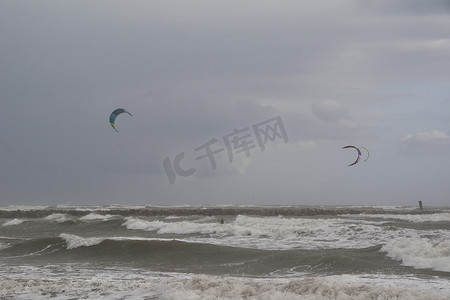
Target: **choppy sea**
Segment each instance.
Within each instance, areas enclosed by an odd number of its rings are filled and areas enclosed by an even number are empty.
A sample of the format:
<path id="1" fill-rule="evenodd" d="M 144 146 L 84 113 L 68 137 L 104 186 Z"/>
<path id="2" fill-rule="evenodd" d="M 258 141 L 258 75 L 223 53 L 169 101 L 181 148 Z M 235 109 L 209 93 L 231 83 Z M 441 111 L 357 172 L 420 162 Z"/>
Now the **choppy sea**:
<path id="1" fill-rule="evenodd" d="M 10 207 L 0 207 L 0 299 L 260 299 L 450 299 L 450 208 L 438 208 L 421 213 L 414 207 L 327 207 L 314 209 L 294 207 L 173 207 L 169 208 L 105 206 L 101 207 Z"/>

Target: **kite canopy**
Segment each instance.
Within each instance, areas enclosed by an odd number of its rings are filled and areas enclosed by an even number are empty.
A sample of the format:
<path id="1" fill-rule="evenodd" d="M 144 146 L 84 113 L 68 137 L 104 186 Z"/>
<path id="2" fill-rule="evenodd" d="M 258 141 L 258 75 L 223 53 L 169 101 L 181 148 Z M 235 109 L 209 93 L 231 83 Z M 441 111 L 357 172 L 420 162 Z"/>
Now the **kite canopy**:
<path id="1" fill-rule="evenodd" d="M 365 150 L 367 153 L 366 160 L 365 158 L 364 162 L 368 160 L 369 158 L 369 154 L 370 156 L 368 149 L 367 149 L 364 147 L 360 147 L 360 148 Z"/>
<path id="2" fill-rule="evenodd" d="M 357 147 L 353 146 L 345 146 L 341 148 L 343 149 L 352 148 L 356 149 L 358 153 L 358 157 L 357 157 L 356 161 L 348 165 L 349 166 L 355 165 L 355 164 L 359 162 L 361 158 L 361 152 Z"/>
<path id="3" fill-rule="evenodd" d="M 114 110 L 111 114 L 109 118 L 110 125 L 111 125 L 116 132 L 118 132 L 116 128 L 115 127 L 115 120 L 117 117 L 119 115 L 123 113 L 127 113 L 131 116 L 133 115 L 126 110 L 121 108 L 117 108 L 119 109 Z"/>

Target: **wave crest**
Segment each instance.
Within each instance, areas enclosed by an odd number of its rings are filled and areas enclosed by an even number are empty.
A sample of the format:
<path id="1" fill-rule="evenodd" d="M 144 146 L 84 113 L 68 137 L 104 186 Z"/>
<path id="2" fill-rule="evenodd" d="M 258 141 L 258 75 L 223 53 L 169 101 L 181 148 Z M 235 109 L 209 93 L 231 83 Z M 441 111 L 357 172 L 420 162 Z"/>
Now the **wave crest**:
<path id="1" fill-rule="evenodd" d="M 59 237 L 65 240 L 67 244 L 67 250 L 74 249 L 81 247 L 85 247 L 94 246 L 100 244 L 104 239 L 96 237 L 87 238 L 83 238 L 76 235 L 63 233 L 59 235 Z"/>
<path id="2" fill-rule="evenodd" d="M 9 221 L 8 221 L 3 224 L 2 226 L 10 226 L 19 225 L 23 223 L 25 221 L 21 219 L 14 219 Z"/>
<path id="3" fill-rule="evenodd" d="M 95 213 L 90 213 L 86 215 L 82 217 L 81 216 L 79 220 L 84 221 L 92 221 L 99 220 L 106 221 L 111 219 L 115 217 L 114 216 L 109 214 L 103 215 Z"/>
<path id="4" fill-rule="evenodd" d="M 401 239 L 397 240 L 392 240 L 382 247 L 380 251 L 387 252 L 388 257 L 398 261 L 402 261 L 402 265 L 413 267 L 419 269 L 429 268 L 438 271 L 450 272 L 450 241 L 446 241 L 433 243 L 423 239 Z"/>

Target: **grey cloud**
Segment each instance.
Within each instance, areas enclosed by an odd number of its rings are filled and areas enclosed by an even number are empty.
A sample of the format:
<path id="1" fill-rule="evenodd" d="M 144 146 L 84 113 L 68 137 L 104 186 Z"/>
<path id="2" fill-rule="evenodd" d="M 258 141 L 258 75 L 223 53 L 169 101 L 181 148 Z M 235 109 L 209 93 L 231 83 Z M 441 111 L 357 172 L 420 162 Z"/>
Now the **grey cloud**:
<path id="1" fill-rule="evenodd" d="M 300 112 L 290 112 L 283 114 L 291 136 L 294 141 L 306 142 L 318 140 L 352 140 L 366 138 L 373 135 L 373 131 L 363 127 L 356 120 L 351 117 L 351 112 L 348 107 L 334 100 L 313 101 L 310 106 L 310 114 L 308 111 Z"/>
<path id="2" fill-rule="evenodd" d="M 385 15 L 395 14 L 399 15 L 406 14 L 422 15 L 433 14 L 450 14 L 450 2 L 447 0 L 436 0 L 432 1 L 412 0 L 394 0 L 364 1 L 357 0 L 355 2 L 357 6 L 360 10 L 374 12 Z"/>
<path id="3" fill-rule="evenodd" d="M 431 131 L 425 132 L 419 132 L 412 134 L 407 135 L 401 139 L 401 146 L 400 148 L 402 152 L 407 155 L 431 155 L 436 154 L 445 155 L 450 152 L 450 136 L 446 132 L 436 129 Z"/>
<path id="4" fill-rule="evenodd" d="M 328 122 L 335 123 L 341 120 L 349 118 L 349 112 L 347 108 L 340 104 L 336 101 L 330 100 L 323 100 L 325 101 L 315 102 L 312 105 L 312 110 L 316 116 L 323 120 Z"/>
<path id="5" fill-rule="evenodd" d="M 286 113 L 283 114 L 287 129 L 289 132 L 289 137 L 294 141 L 307 142 L 321 140 L 352 140 L 366 138 L 372 134 L 364 130 L 357 122 L 350 119 L 341 119 L 335 122 L 328 122 L 311 115 L 296 113 Z"/>
<path id="6" fill-rule="evenodd" d="M 234 186 L 241 183 L 241 190 L 250 195 L 267 182 L 266 190 L 276 190 L 280 199 L 299 200 L 298 175 L 301 169 L 311 197 L 331 203 L 335 197 L 332 190 L 323 191 L 323 174 L 342 174 L 341 163 L 333 154 L 343 141 L 356 141 L 368 147 L 397 174 L 411 174 L 412 165 L 398 167 L 398 157 L 391 155 L 392 145 L 407 128 L 447 128 L 448 102 L 435 100 L 448 94 L 447 86 L 450 55 L 449 32 L 450 24 L 444 2 L 392 1 L 287 1 L 282 5 L 277 1 L 140 1 L 50 1 L 45 2 L 5 1 L 0 12 L 0 95 L 3 113 L 0 119 L 1 201 L 52 202 L 115 202 L 150 201 L 187 203 L 187 196 L 197 192 L 197 182 L 211 182 L 200 188 L 198 194 L 213 194 L 227 190 L 222 197 L 226 203 L 230 191 L 231 201 L 242 202 Z M 230 163 L 226 155 L 217 158 L 217 169 L 212 170 L 208 161 L 195 161 L 195 149 L 213 138 L 221 140 L 224 135 L 277 116 L 281 115 L 289 137 L 289 143 L 280 147 L 288 151 L 271 155 L 269 151 Z M 192 162 L 199 172 L 183 182 L 169 187 L 162 164 L 165 157 L 172 157 L 186 151 L 186 162 Z M 436 134 L 430 132 L 431 141 L 416 133 L 400 142 L 402 151 L 445 149 L 446 143 L 437 143 Z M 134 116 L 118 119 L 118 134 L 108 124 L 108 114 L 117 107 L 127 108 Z M 360 191 L 350 190 L 342 197 L 359 203 L 366 177 L 347 177 Z M 376 132 L 386 151 L 370 145 L 371 133 Z M 389 169 L 379 168 L 372 173 L 375 181 Z M 253 173 L 251 189 L 244 182 L 245 173 Z M 430 112 L 420 119 L 407 111 Z M 269 171 L 274 164 L 281 164 L 276 177 Z M 373 117 L 375 111 L 383 112 L 383 117 Z M 332 99 L 320 103 L 311 99 Z M 392 93 L 408 95 L 401 99 Z"/>
<path id="7" fill-rule="evenodd" d="M 437 129 L 427 132 L 419 132 L 414 134 L 410 134 L 406 136 L 402 139 L 403 142 L 407 142 L 421 144 L 422 144 L 445 145 L 450 144 L 450 137 L 446 132 L 439 130 L 435 130 Z"/>

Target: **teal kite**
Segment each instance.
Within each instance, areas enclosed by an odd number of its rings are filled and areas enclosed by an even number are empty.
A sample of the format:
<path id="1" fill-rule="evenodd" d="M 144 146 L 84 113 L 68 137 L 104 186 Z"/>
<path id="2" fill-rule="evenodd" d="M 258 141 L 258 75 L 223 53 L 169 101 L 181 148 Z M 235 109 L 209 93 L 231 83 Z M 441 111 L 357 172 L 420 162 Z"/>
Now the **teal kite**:
<path id="1" fill-rule="evenodd" d="M 131 116 L 133 115 L 126 110 L 121 108 L 117 108 L 119 109 L 114 110 L 111 114 L 109 118 L 110 126 L 111 124 L 112 128 L 118 132 L 116 128 L 115 127 L 115 120 L 117 117 L 119 115 L 123 113 L 127 113 Z"/>

